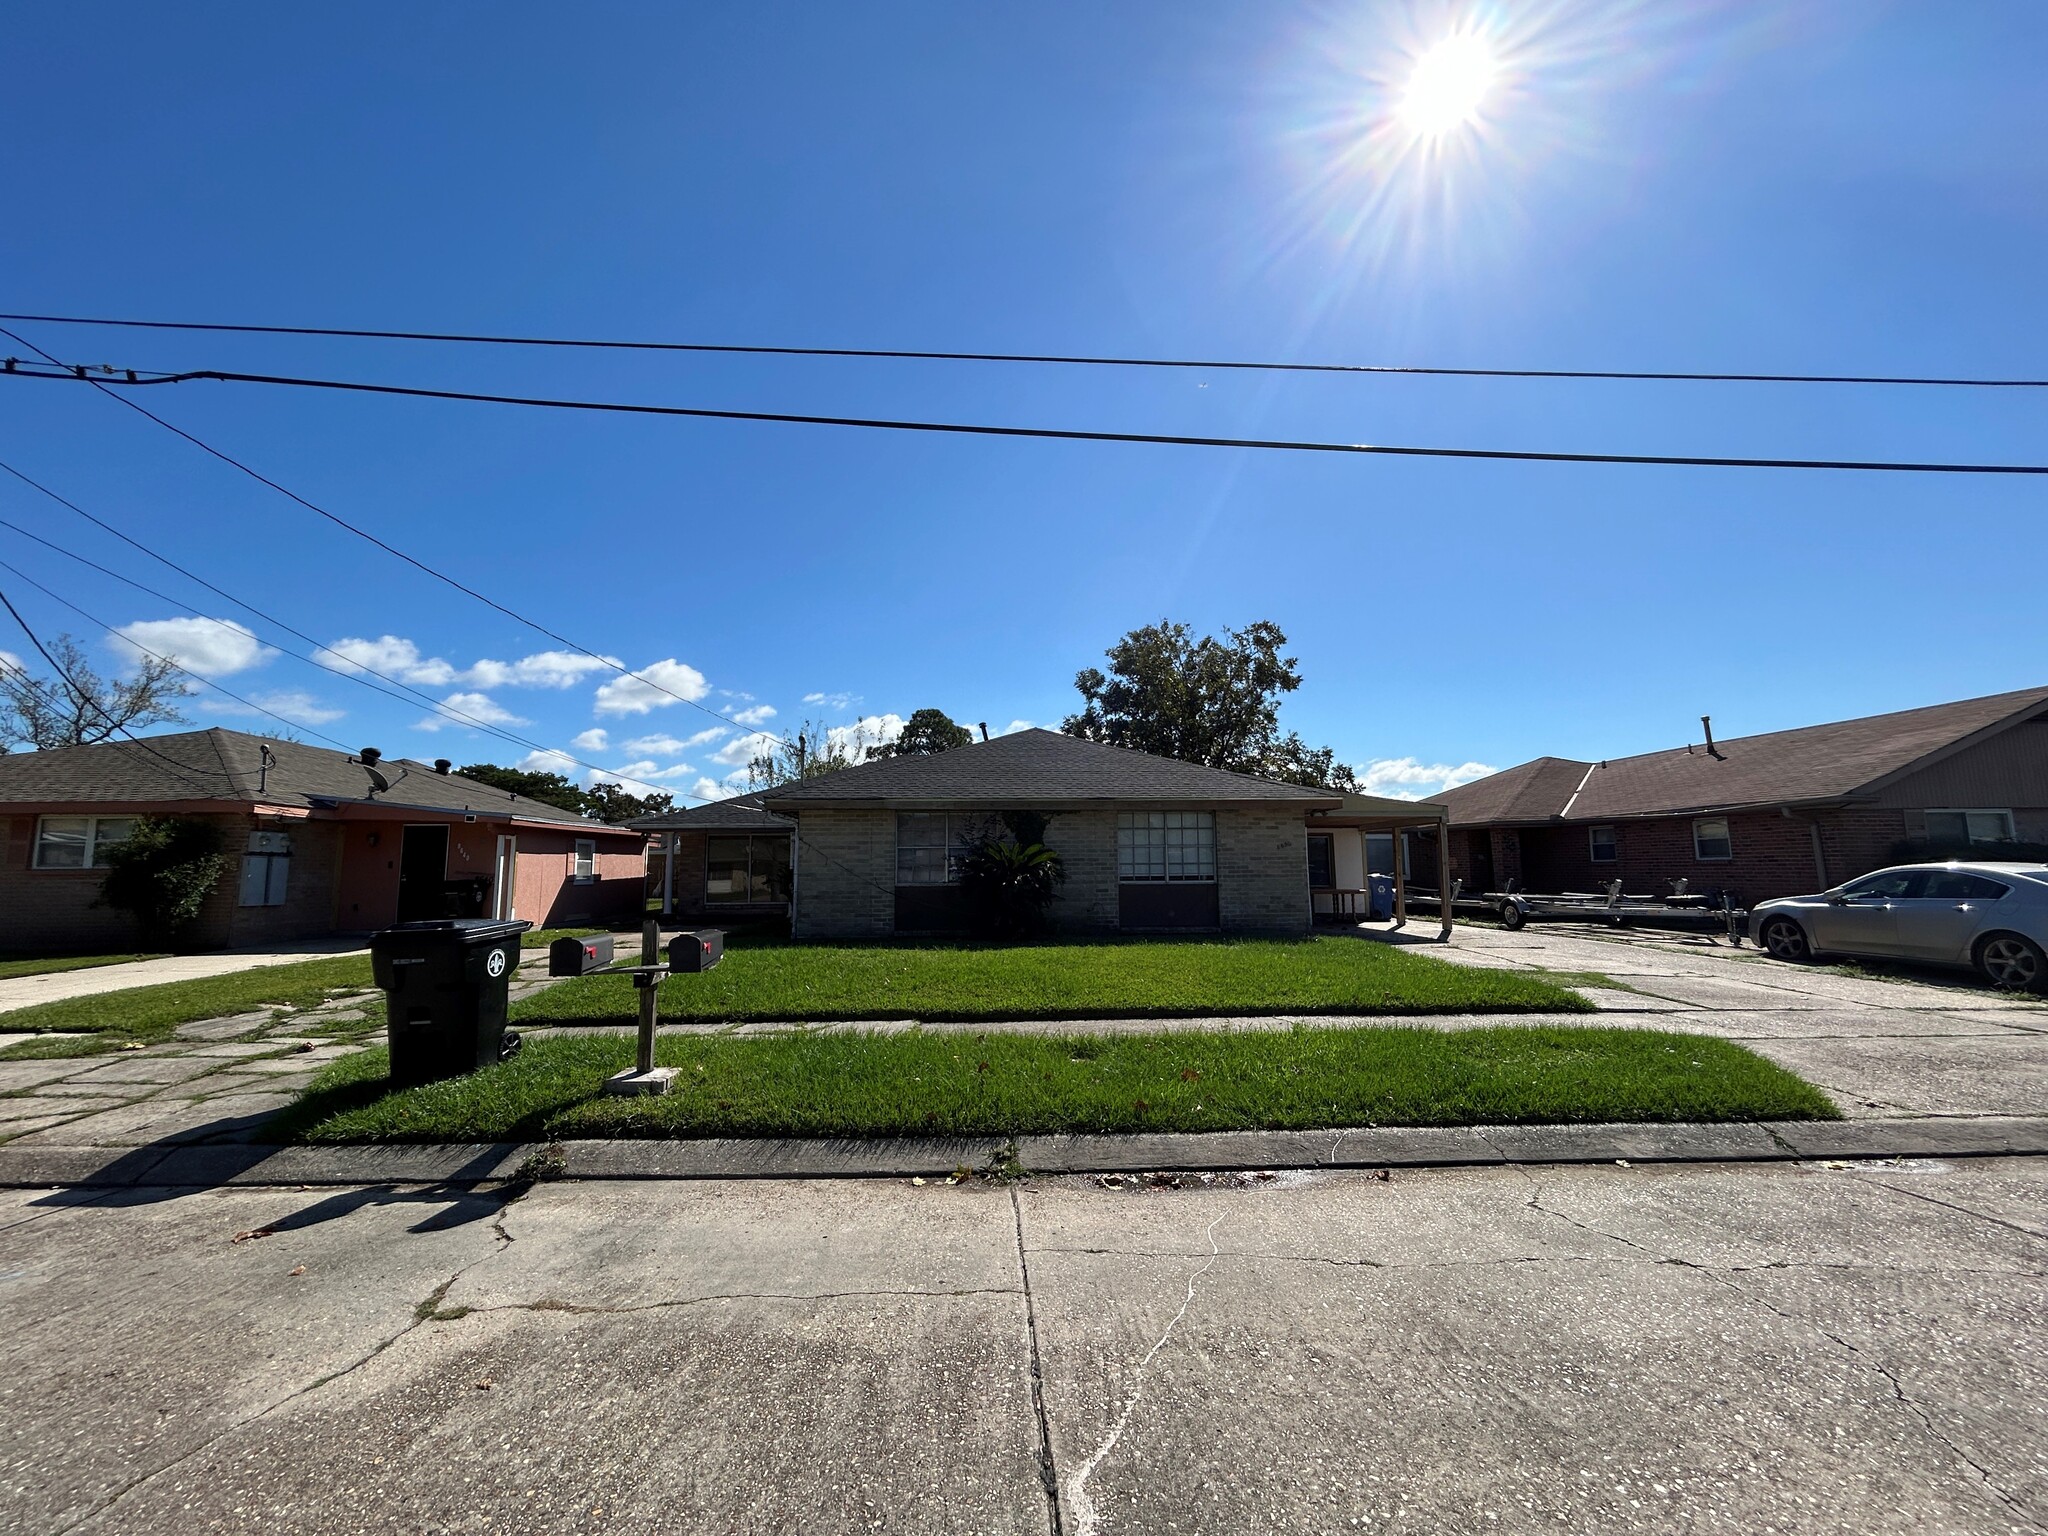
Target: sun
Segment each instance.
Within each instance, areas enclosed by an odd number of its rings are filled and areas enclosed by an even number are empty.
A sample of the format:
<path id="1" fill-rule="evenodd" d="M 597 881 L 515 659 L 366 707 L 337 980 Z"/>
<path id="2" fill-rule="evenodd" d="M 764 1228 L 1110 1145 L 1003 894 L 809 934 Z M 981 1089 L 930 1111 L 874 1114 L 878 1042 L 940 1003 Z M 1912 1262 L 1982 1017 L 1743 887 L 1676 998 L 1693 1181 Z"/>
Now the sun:
<path id="1" fill-rule="evenodd" d="M 1484 39 L 1470 33 L 1456 33 L 1435 44 L 1416 59 L 1398 109 L 1398 117 L 1416 136 L 1437 138 L 1476 121 L 1497 72 L 1496 62 Z"/>

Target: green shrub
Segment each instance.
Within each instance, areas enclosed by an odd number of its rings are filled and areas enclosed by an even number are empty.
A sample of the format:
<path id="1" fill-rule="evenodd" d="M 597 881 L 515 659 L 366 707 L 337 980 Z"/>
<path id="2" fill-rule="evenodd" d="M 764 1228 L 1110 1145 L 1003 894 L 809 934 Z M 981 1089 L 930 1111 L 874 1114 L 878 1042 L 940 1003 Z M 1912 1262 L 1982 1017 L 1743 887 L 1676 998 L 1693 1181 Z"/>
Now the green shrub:
<path id="1" fill-rule="evenodd" d="M 219 829 L 210 823 L 176 817 L 143 817 L 127 839 L 107 849 L 108 871 L 101 883 L 97 904 L 132 913 L 148 943 L 170 945 L 197 917 L 226 867 Z"/>

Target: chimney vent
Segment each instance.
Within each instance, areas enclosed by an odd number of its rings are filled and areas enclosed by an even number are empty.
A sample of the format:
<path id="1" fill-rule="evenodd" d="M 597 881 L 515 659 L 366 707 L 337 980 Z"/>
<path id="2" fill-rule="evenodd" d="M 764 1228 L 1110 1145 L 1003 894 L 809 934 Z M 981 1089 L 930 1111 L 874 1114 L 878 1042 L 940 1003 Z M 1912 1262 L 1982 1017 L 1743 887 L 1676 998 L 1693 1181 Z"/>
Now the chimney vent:
<path id="1" fill-rule="evenodd" d="M 359 756 L 361 763 L 367 766 L 374 766 L 381 758 L 381 751 L 373 746 L 360 749 Z"/>
<path id="2" fill-rule="evenodd" d="M 451 773 L 452 761 L 445 758 L 436 758 L 433 765 L 436 773 L 445 776 Z"/>
<path id="3" fill-rule="evenodd" d="M 989 730 L 986 722 L 979 722 L 978 726 L 982 740 L 985 744 L 989 739 Z"/>
<path id="4" fill-rule="evenodd" d="M 1717 760 L 1721 760 L 1723 756 L 1716 748 L 1712 734 L 1710 715 L 1701 715 L 1701 721 L 1705 738 L 1705 748 L 1708 755 Z"/>

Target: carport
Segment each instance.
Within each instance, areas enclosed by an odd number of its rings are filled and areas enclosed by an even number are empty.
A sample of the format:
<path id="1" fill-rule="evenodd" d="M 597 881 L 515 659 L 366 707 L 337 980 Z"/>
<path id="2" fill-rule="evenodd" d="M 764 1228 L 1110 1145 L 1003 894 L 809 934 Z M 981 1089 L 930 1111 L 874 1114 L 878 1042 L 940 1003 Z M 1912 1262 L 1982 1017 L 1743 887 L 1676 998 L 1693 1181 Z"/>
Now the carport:
<path id="1" fill-rule="evenodd" d="M 1407 919 L 1407 868 L 1413 849 L 1409 833 L 1431 833 L 1436 856 L 1442 937 L 1448 939 L 1452 930 L 1447 806 L 1431 802 L 1413 802 L 1345 792 L 1339 809 L 1308 811 L 1305 821 L 1309 842 L 1310 905 L 1315 919 L 1363 921 L 1367 914 L 1367 885 L 1373 836 L 1391 838 L 1395 926 L 1403 926 Z M 1329 839 L 1323 850 L 1316 846 L 1317 838 Z"/>

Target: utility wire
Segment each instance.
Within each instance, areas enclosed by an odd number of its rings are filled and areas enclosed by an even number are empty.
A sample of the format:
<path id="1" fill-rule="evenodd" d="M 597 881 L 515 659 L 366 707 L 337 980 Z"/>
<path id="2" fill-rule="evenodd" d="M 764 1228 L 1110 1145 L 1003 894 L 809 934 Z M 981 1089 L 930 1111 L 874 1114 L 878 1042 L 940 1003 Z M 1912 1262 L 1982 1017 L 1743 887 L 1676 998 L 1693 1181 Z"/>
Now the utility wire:
<path id="1" fill-rule="evenodd" d="M 1367 374 L 1519 379 L 1961 387 L 1968 388 L 2048 388 L 2048 379 L 2016 378 L 1439 367 L 994 352 L 754 345 L 541 337 L 355 328 L 209 323 L 0 313 L 0 320 L 135 329 L 389 340 L 509 346 L 711 354 L 1039 364 L 1131 368 L 1331 374 Z"/>
<path id="2" fill-rule="evenodd" d="M 82 368 L 57 372 L 15 369 L 0 371 L 0 377 L 86 382 L 142 410 L 120 390 L 197 381 L 239 383 L 588 412 L 843 427 L 877 430 L 1015 438 L 1419 458 L 1643 466 L 1984 475 L 2048 475 L 2048 464 L 1888 461 L 1572 452 L 1354 443 L 1308 440 L 1235 438 L 753 411 L 520 396 L 303 377 L 205 370 L 140 377 L 94 379 Z M 441 574 L 364 532 L 363 536 L 434 575 Z M 533 623 L 470 589 L 460 588 L 525 623 Z M 357 532 L 363 532 L 316 507 L 321 514 Z M 151 415 L 180 436 L 191 436 Z"/>
<path id="3" fill-rule="evenodd" d="M 199 449 L 316 514 L 430 576 L 536 632 L 629 678 L 726 724 L 732 723 L 722 714 L 518 612 L 389 543 L 374 534 L 307 499 L 111 388 L 79 366 L 58 374 L 18 373 L 10 359 L 4 373 L 18 377 L 58 377 L 91 383 L 100 392 L 134 410 Z M 55 368 L 67 367 L 43 349 L 10 330 L 0 327 L 0 333 L 47 360 Z"/>
<path id="4" fill-rule="evenodd" d="M 431 711 L 484 732 L 499 739 L 612 778 L 619 777 L 612 771 L 551 748 L 439 700 L 416 687 L 364 664 L 356 673 L 284 647 L 277 647 L 294 658 L 404 704 L 425 704 Z M 209 581 L 97 517 L 1 460 L 0 469 L 156 560 L 259 619 L 321 651 L 336 654 L 310 636 Z M 0 518 L 1 526 L 89 568 L 166 603 L 182 606 L 181 600 L 157 590 L 118 571 L 75 552 L 5 518 Z M 367 680 L 364 673 L 392 686 L 383 688 Z"/>

